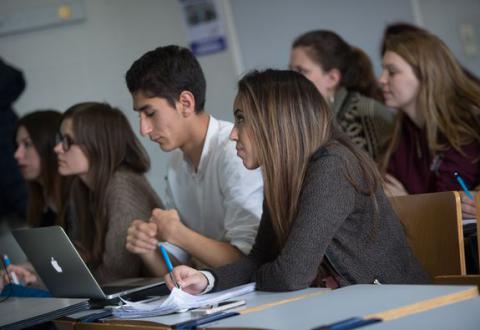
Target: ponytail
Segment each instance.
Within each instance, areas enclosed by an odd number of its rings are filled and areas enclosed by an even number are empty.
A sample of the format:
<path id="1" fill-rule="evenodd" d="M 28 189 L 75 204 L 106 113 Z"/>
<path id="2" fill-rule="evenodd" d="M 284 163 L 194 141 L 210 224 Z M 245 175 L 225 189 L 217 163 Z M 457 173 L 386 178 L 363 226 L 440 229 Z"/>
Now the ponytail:
<path id="1" fill-rule="evenodd" d="M 350 53 L 347 57 L 347 62 L 345 66 L 345 71 L 342 75 L 341 85 L 343 85 L 348 91 L 355 91 L 365 96 L 381 101 L 383 101 L 383 94 L 377 83 L 372 64 L 367 54 L 359 48 L 351 46 L 350 49 Z"/>
<path id="2" fill-rule="evenodd" d="M 298 37 L 293 44 L 291 48 L 304 47 L 312 60 L 321 66 L 324 71 L 329 71 L 336 68 L 341 74 L 340 86 L 344 87 L 349 91 L 354 91 L 371 98 L 382 100 L 382 94 L 377 84 L 372 64 L 369 58 L 361 49 L 351 46 L 335 32 L 326 30 L 318 30 L 308 32 Z"/>

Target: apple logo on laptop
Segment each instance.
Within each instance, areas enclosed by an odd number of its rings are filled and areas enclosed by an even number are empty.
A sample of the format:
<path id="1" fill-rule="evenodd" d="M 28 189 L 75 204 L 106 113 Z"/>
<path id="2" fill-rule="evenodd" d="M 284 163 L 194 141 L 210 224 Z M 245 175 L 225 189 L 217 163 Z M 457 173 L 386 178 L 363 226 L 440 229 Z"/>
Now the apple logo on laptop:
<path id="1" fill-rule="evenodd" d="M 62 268 L 54 258 L 55 257 L 51 257 L 51 261 L 50 262 L 52 266 L 58 273 L 62 273 L 63 271 L 63 269 Z"/>

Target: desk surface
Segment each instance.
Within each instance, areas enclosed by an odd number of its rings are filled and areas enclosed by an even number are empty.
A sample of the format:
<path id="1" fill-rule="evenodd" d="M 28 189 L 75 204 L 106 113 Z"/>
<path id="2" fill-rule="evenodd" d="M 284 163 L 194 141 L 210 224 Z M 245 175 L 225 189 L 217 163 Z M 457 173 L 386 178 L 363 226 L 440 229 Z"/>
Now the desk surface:
<path id="1" fill-rule="evenodd" d="M 274 306 L 260 312 L 254 312 L 211 323 L 207 327 L 253 327 L 275 329 L 310 329 L 322 325 L 328 324 L 355 316 L 363 316 L 388 310 L 430 299 L 453 294 L 461 295 L 465 293 L 473 296 L 477 294 L 476 287 L 468 286 L 445 286 L 423 285 L 354 285 L 316 296 L 309 297 L 283 305 Z"/>
<path id="2" fill-rule="evenodd" d="M 0 328 L 15 329 L 19 329 L 55 319 L 79 310 L 86 309 L 88 308 L 88 299 L 51 298 L 29 298 L 11 297 L 0 304 Z"/>
<path id="3" fill-rule="evenodd" d="M 475 298 L 459 302 L 416 314 L 409 315 L 404 317 L 393 320 L 375 324 L 364 328 L 366 330 L 381 330 L 388 329 L 393 330 L 416 329 L 424 329 L 449 330 L 453 329 L 472 330 L 478 330 L 480 327 L 480 297 Z"/>
<path id="4" fill-rule="evenodd" d="M 320 295 L 331 291 L 330 289 L 316 288 L 309 288 L 307 289 L 291 292 L 280 292 L 276 293 L 256 291 L 251 293 L 234 298 L 235 299 L 241 299 L 246 300 L 247 304 L 246 308 L 255 307 L 276 302 L 285 301 L 312 294 L 316 294 Z M 189 320 L 193 317 L 190 312 L 181 313 L 168 315 L 149 318 L 142 318 L 137 320 L 146 321 L 150 321 L 170 325 Z M 241 310 L 245 308 L 245 307 L 238 309 Z"/>
<path id="5" fill-rule="evenodd" d="M 392 315 L 406 315 L 405 309 L 408 313 L 425 310 L 429 313 L 428 308 L 435 308 L 447 302 L 457 304 L 466 299 L 479 299 L 477 286 L 409 285 L 355 285 L 331 291 L 326 289 L 309 289 L 298 291 L 282 293 L 254 292 L 240 297 L 247 300 L 247 310 L 258 309 L 248 313 L 211 323 L 206 327 L 241 327 L 279 329 L 310 329 L 356 316 L 363 317 L 372 314 L 382 313 Z M 124 321 L 106 320 L 107 324 L 89 323 L 89 329 L 103 329 L 120 329 L 122 324 L 127 327 L 150 329 L 157 323 L 161 329 L 161 324 L 172 324 L 191 319 L 190 312 L 170 315 L 131 321 Z M 452 308 L 450 316 L 457 321 L 454 328 L 463 328 L 463 322 L 458 310 L 454 305 L 440 308 Z M 388 329 L 402 319 L 387 321 L 380 325 Z M 288 303 L 272 305 L 262 310 L 257 310 L 263 305 L 281 301 Z M 408 328 L 423 328 L 416 326 L 415 318 Z M 418 322 L 422 321 L 422 313 L 412 317 L 420 317 Z M 467 320 L 466 329 L 471 322 Z M 293 300 L 297 297 L 304 297 L 301 299 Z M 398 329 L 405 328 L 401 324 Z M 479 306 L 474 303 L 473 308 Z"/>

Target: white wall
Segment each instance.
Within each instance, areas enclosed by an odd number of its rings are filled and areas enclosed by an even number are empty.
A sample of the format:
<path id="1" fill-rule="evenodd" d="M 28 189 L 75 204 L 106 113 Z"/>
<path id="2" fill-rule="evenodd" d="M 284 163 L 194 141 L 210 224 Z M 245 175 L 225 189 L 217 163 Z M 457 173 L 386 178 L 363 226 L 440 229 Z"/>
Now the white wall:
<path id="1" fill-rule="evenodd" d="M 428 29 L 435 32 L 448 46 L 455 54 L 460 63 L 478 76 L 480 76 L 480 0 L 463 0 L 459 1 L 445 0 L 417 0 L 422 17 L 423 24 Z M 461 42 L 460 33 L 460 29 L 463 24 L 471 25 L 474 29 L 475 33 L 474 43 L 475 42 L 477 51 L 475 55 L 468 55 L 464 49 L 465 45 Z"/>
<path id="2" fill-rule="evenodd" d="M 279 68 L 285 68 L 288 63 L 290 47 L 294 39 L 305 31 L 317 29 L 327 29 L 335 31 L 351 44 L 363 48 L 371 58 L 378 75 L 380 69 L 379 44 L 386 24 L 401 21 L 422 25 L 443 39 L 455 54 L 461 63 L 480 76 L 480 0 L 312 0 L 232 0 L 232 9 L 245 71 L 273 66 Z M 479 55 L 466 57 L 460 43 L 459 27 L 463 23 L 472 24 L 476 30 L 476 41 Z"/>
<path id="3" fill-rule="evenodd" d="M 379 43 L 386 23 L 397 21 L 414 22 L 414 17 L 409 0 L 277 0 L 231 0 L 232 8 L 245 70 L 258 69 L 269 67 L 286 68 L 288 64 L 290 48 L 294 39 L 304 32 L 316 29 L 326 29 L 335 31 L 348 42 L 365 50 L 372 59 L 378 72 L 380 67 L 379 54 Z"/>
<path id="4" fill-rule="evenodd" d="M 138 134 L 138 115 L 131 110 L 132 106 L 130 96 L 124 82 L 125 72 L 135 60 L 147 51 L 161 45 L 173 44 L 186 45 L 186 36 L 180 13 L 180 3 L 176 0 L 85 0 L 86 20 L 81 23 L 0 37 L 0 56 L 24 71 L 28 85 L 26 91 L 14 106 L 20 115 L 41 108 L 53 108 L 62 111 L 75 103 L 88 100 L 97 101 L 106 101 L 124 110 Z M 235 72 L 231 52 L 224 52 L 199 58 L 207 79 L 207 99 L 206 110 L 219 118 L 232 120 L 231 112 L 237 78 Z M 164 190 L 163 181 L 168 154 L 161 151 L 158 145 L 144 138 L 140 138 L 152 159 L 152 167 L 149 178 L 157 191 L 162 195 Z M 0 13 L 25 7 L 35 5 L 35 1 L 0 0 Z M 49 0 L 45 3 L 51 3 L 56 1 Z"/>

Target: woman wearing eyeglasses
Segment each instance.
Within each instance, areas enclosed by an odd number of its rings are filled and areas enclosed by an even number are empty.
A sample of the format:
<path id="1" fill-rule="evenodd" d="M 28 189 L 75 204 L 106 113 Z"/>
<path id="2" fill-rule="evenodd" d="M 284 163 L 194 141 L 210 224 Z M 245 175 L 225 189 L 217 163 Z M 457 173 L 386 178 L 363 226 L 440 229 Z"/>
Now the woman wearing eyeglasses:
<path id="1" fill-rule="evenodd" d="M 142 263 L 138 256 L 130 253 L 125 249 L 125 241 L 129 224 L 136 219 L 149 219 L 152 209 L 163 206 L 160 200 L 144 176 L 150 165 L 148 156 L 135 135 L 127 119 L 121 111 L 103 103 L 88 102 L 74 105 L 65 112 L 62 118 L 58 142 L 55 148 L 58 158 L 58 172 L 64 176 L 73 176 L 71 195 L 72 214 L 76 227 L 73 234 L 78 249 L 99 282 L 104 282 L 140 276 L 142 272 Z"/>

